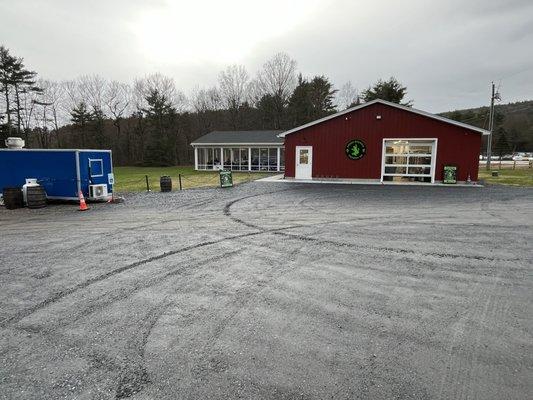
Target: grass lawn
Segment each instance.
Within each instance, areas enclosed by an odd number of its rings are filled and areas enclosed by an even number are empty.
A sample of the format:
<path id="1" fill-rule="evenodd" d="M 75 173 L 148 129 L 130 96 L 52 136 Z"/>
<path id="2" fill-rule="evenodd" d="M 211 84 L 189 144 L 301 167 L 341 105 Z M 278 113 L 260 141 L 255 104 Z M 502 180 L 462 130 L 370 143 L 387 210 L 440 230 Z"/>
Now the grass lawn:
<path id="1" fill-rule="evenodd" d="M 494 168 L 492 170 L 499 170 L 499 177 L 492 177 L 491 172 L 480 166 L 479 175 L 479 179 L 483 179 L 486 183 L 491 184 L 513 185 L 516 186 L 533 186 L 533 168 L 529 168 L 527 167 L 514 169 L 510 168 L 505 168 L 500 169 Z"/>
<path id="2" fill-rule="evenodd" d="M 182 177 L 182 188 L 187 189 L 198 187 L 216 187 L 220 185 L 219 174 L 217 171 L 195 171 L 192 166 L 178 166 L 174 167 L 114 167 L 115 182 L 114 189 L 118 192 L 134 192 L 146 190 L 146 180 L 145 176 L 148 175 L 149 184 L 152 191 L 160 191 L 159 181 L 161 176 L 166 175 L 172 177 L 173 186 L 173 190 L 179 190 L 179 184 L 178 177 L 180 173 Z M 243 172 L 233 172 L 233 180 L 234 184 L 251 181 L 272 175 L 272 173 L 254 172 L 255 173 Z"/>

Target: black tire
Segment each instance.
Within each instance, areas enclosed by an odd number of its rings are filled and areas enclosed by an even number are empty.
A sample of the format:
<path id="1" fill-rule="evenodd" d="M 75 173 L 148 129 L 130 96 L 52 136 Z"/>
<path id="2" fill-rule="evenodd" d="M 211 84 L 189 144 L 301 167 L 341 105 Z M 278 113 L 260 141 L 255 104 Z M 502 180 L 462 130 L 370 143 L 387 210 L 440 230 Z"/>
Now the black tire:
<path id="1" fill-rule="evenodd" d="M 168 192 L 172 191 L 172 181 L 170 176 L 161 176 L 160 179 L 160 184 L 161 192 Z"/>
<path id="2" fill-rule="evenodd" d="M 3 189 L 3 198 L 6 209 L 14 209 L 23 207 L 23 196 L 21 188 L 8 187 Z"/>
<path id="3" fill-rule="evenodd" d="M 32 209 L 36 209 L 46 207 L 46 192 L 42 186 L 28 186 L 27 189 L 27 204 L 28 208 Z"/>

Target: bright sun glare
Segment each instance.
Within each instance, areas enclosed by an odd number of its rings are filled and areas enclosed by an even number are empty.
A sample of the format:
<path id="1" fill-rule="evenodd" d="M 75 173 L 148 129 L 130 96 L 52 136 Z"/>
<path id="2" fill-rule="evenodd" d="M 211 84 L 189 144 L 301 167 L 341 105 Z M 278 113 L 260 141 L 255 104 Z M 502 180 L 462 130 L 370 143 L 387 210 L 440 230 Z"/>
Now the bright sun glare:
<path id="1" fill-rule="evenodd" d="M 308 15 L 316 8 L 319 0 L 272 0 L 260 2 L 251 0 L 218 1 L 214 0 L 184 1 L 169 2 L 163 6 L 142 12 L 137 22 L 132 27 L 144 54 L 154 63 L 178 64 L 184 62 L 195 62 L 208 61 L 221 63 L 236 62 L 243 58 L 256 46 L 269 39 L 286 32 L 303 22 Z"/>

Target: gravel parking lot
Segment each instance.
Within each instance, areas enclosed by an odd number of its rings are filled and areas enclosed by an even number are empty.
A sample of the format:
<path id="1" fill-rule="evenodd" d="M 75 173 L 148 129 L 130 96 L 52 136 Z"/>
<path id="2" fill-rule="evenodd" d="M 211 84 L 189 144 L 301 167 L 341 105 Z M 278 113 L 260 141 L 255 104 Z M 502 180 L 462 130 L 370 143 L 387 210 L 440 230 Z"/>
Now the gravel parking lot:
<path id="1" fill-rule="evenodd" d="M 96 204 L 83 214 L 71 205 L 59 205 L 40 210 L 0 210 L 0 399 L 237 399 L 530 399 L 533 392 L 533 302 L 532 253 L 533 189 L 505 187 L 467 188 L 283 184 L 254 182 L 227 189 L 211 189 L 166 193 L 127 194 L 125 204 Z"/>

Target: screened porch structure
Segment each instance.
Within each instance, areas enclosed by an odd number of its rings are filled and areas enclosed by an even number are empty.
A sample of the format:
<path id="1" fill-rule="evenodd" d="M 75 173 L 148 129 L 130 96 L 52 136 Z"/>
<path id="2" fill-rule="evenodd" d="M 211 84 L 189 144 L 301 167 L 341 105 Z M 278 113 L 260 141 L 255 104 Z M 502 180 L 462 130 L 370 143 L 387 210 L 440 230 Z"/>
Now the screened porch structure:
<path id="1" fill-rule="evenodd" d="M 195 170 L 216 170 L 223 169 L 235 171 L 280 172 L 285 170 L 283 139 L 276 136 L 282 131 L 213 131 L 199 138 L 192 143 L 194 150 Z"/>

